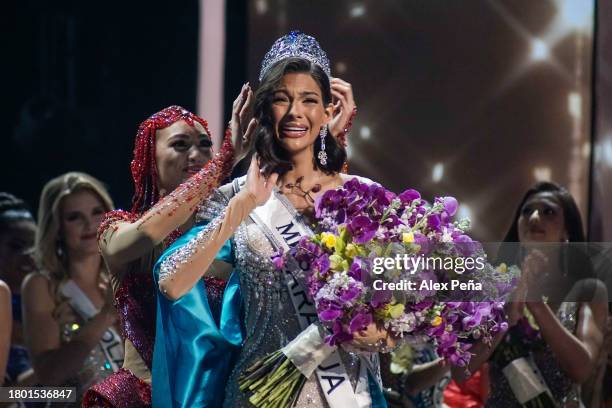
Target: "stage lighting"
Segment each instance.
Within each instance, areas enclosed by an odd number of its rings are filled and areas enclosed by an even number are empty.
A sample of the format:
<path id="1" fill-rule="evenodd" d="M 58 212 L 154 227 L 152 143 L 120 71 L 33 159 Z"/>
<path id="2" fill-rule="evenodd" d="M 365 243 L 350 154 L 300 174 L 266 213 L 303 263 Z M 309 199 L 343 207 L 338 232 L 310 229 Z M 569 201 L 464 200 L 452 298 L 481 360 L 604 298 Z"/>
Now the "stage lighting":
<path id="1" fill-rule="evenodd" d="M 560 2 L 560 14 L 563 24 L 573 29 L 581 29 L 589 27 L 592 25 L 593 15 L 593 0 L 564 0 Z"/>
<path id="2" fill-rule="evenodd" d="M 581 104 L 582 106 L 582 100 L 581 95 L 577 92 L 570 92 L 568 95 L 568 111 L 572 117 L 576 119 L 580 119 L 582 111 Z"/>
<path id="3" fill-rule="evenodd" d="M 353 5 L 350 11 L 350 16 L 353 18 L 358 18 L 364 16 L 366 12 L 365 6 L 361 4 L 355 4 L 357 5 Z"/>
<path id="4" fill-rule="evenodd" d="M 261 15 L 265 14 L 268 10 L 268 1 L 266 0 L 257 0 L 255 3 L 255 8 L 257 13 Z"/>
<path id="5" fill-rule="evenodd" d="M 362 126 L 360 129 L 360 136 L 362 140 L 369 140 L 371 136 L 371 131 L 369 127 L 367 126 Z"/>
<path id="6" fill-rule="evenodd" d="M 460 219 L 467 218 L 471 220 L 473 220 L 473 214 L 471 209 L 468 205 L 464 204 L 460 204 L 457 210 L 457 218 Z"/>
<path id="7" fill-rule="evenodd" d="M 533 169 L 533 175 L 534 177 L 537 182 L 544 181 L 551 181 L 552 177 L 552 171 L 550 167 L 546 166 L 538 166 Z"/>
<path id="8" fill-rule="evenodd" d="M 546 43 L 540 39 L 536 39 L 532 41 L 531 48 L 531 58 L 536 61 L 546 60 L 549 56 L 549 49 Z"/>
<path id="9" fill-rule="evenodd" d="M 337 74 L 344 74 L 347 70 L 347 64 L 341 61 L 340 61 L 335 64 L 335 70 Z"/>
<path id="10" fill-rule="evenodd" d="M 602 142 L 598 143 L 595 148 L 595 162 L 600 163 L 607 165 L 608 167 L 612 167 L 612 134 L 609 134 L 604 137 Z"/>
<path id="11" fill-rule="evenodd" d="M 432 182 L 437 183 L 441 181 L 443 177 L 444 173 L 444 164 L 442 163 L 439 163 L 435 164 L 432 170 Z"/>

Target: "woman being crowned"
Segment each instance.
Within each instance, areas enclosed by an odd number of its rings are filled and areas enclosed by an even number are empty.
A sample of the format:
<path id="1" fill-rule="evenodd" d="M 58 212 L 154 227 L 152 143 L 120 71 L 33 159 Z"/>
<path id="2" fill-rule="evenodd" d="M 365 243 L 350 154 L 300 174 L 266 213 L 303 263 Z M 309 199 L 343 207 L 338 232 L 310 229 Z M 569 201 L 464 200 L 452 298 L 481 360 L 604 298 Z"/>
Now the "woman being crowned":
<path id="1" fill-rule="evenodd" d="M 323 340 L 329 333 L 319 321 L 305 282 L 304 271 L 297 267 L 279 271 L 271 259 L 276 252 L 288 250 L 303 237 L 312 234 L 315 200 L 328 190 L 335 189 L 354 177 L 339 173 L 346 158 L 345 148 L 327 133 L 328 125 L 333 115 L 329 59 L 314 38 L 299 32 L 292 32 L 276 41 L 262 63 L 259 88 L 255 94 L 254 113 L 257 125 L 253 141 L 255 153 L 246 176 L 219 188 L 201 207 L 197 225 L 164 253 L 154 268 L 154 277 L 163 296 L 158 297 L 157 335 L 153 363 L 153 401 L 155 406 L 219 406 L 225 387 L 224 406 L 234 408 L 262 404 L 240 388 L 241 378 L 257 363 L 282 349 L 299 371 L 302 380 L 295 382 L 289 400 L 274 406 L 286 406 L 294 402 L 300 407 L 386 407 L 381 390 L 377 353 L 365 353 L 393 341 L 386 331 L 377 329 L 372 325 L 354 336 L 348 347 L 331 346 Z M 241 314 L 236 304 L 224 304 L 220 313 L 212 313 L 206 300 L 204 276 L 231 270 L 230 282 L 239 281 L 243 301 Z M 244 343 L 231 372 L 221 372 L 216 362 L 229 358 L 214 347 L 240 331 L 244 329 Z"/>

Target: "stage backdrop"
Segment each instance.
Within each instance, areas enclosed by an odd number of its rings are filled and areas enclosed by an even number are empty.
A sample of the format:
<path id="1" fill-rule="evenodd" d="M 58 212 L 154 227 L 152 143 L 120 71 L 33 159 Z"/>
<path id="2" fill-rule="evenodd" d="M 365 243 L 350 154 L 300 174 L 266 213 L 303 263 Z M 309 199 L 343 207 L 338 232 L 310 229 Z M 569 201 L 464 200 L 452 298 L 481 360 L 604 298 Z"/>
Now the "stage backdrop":
<path id="1" fill-rule="evenodd" d="M 305 0 L 256 0 L 249 3 L 249 80 L 256 85 L 260 60 L 275 39 L 295 28 L 316 36 L 333 61 L 332 73 L 353 84 L 359 113 L 350 136 L 350 171 L 377 180 L 397 192 L 412 186 L 428 197 L 453 194 L 462 203 L 461 214 L 473 218 L 473 236 L 483 240 L 501 240 L 505 234 L 516 206 L 525 190 L 537 180 L 554 180 L 568 187 L 585 215 L 587 207 L 590 143 L 590 99 L 593 17 L 593 2 L 588 0 L 533 1 L 529 0 L 409 1 L 373 0 L 338 0 L 333 2 Z"/>

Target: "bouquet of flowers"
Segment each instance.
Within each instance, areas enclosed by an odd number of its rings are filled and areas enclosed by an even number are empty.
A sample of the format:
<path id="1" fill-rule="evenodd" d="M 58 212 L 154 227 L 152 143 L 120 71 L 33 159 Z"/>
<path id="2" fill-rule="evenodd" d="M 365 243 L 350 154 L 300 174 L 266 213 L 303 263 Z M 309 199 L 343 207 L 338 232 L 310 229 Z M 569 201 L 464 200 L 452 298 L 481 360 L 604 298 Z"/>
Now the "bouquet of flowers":
<path id="1" fill-rule="evenodd" d="M 474 339 L 490 339 L 497 331 L 506 329 L 502 300 L 517 281 L 517 268 L 495 267 L 487 262 L 482 246 L 467 235 L 469 220 L 453 220 L 458 208 L 457 200 L 451 197 L 435 198 L 432 204 L 427 203 L 416 190 L 410 189 L 398 195 L 377 184 L 367 184 L 353 178 L 341 188 L 325 192 L 315 203 L 315 236 L 304 237 L 287 253 L 280 253 L 273 259 L 279 270 L 291 262 L 311 265 L 307 279 L 309 296 L 314 301 L 320 322 L 330 330 L 325 340 L 330 345 L 341 345 L 351 341 L 356 333 L 374 323 L 402 342 L 413 343 L 435 342 L 438 354 L 456 365 L 465 366 L 471 357 L 469 349 Z M 244 390 L 248 389 L 258 395 L 247 370 L 243 377 Z"/>

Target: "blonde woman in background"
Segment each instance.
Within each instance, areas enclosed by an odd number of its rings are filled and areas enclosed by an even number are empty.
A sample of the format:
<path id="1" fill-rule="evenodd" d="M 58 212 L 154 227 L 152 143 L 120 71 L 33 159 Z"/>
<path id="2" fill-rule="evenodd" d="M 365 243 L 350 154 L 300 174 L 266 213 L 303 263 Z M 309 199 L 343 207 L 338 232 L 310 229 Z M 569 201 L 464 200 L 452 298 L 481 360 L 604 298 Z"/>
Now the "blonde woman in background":
<path id="1" fill-rule="evenodd" d="M 24 326 L 26 342 L 39 383 L 46 386 L 76 386 L 77 404 L 81 399 L 82 395 L 88 387 L 102 380 L 120 368 L 123 362 L 123 342 L 114 326 L 117 322 L 117 315 L 114 309 L 112 292 L 107 271 L 98 250 L 96 232 L 106 212 L 113 209 L 113 202 L 100 181 L 84 173 L 70 172 L 53 179 L 46 184 L 42 191 L 38 214 L 39 226 L 36 238 L 36 249 L 40 270 L 27 276 L 22 286 Z"/>

